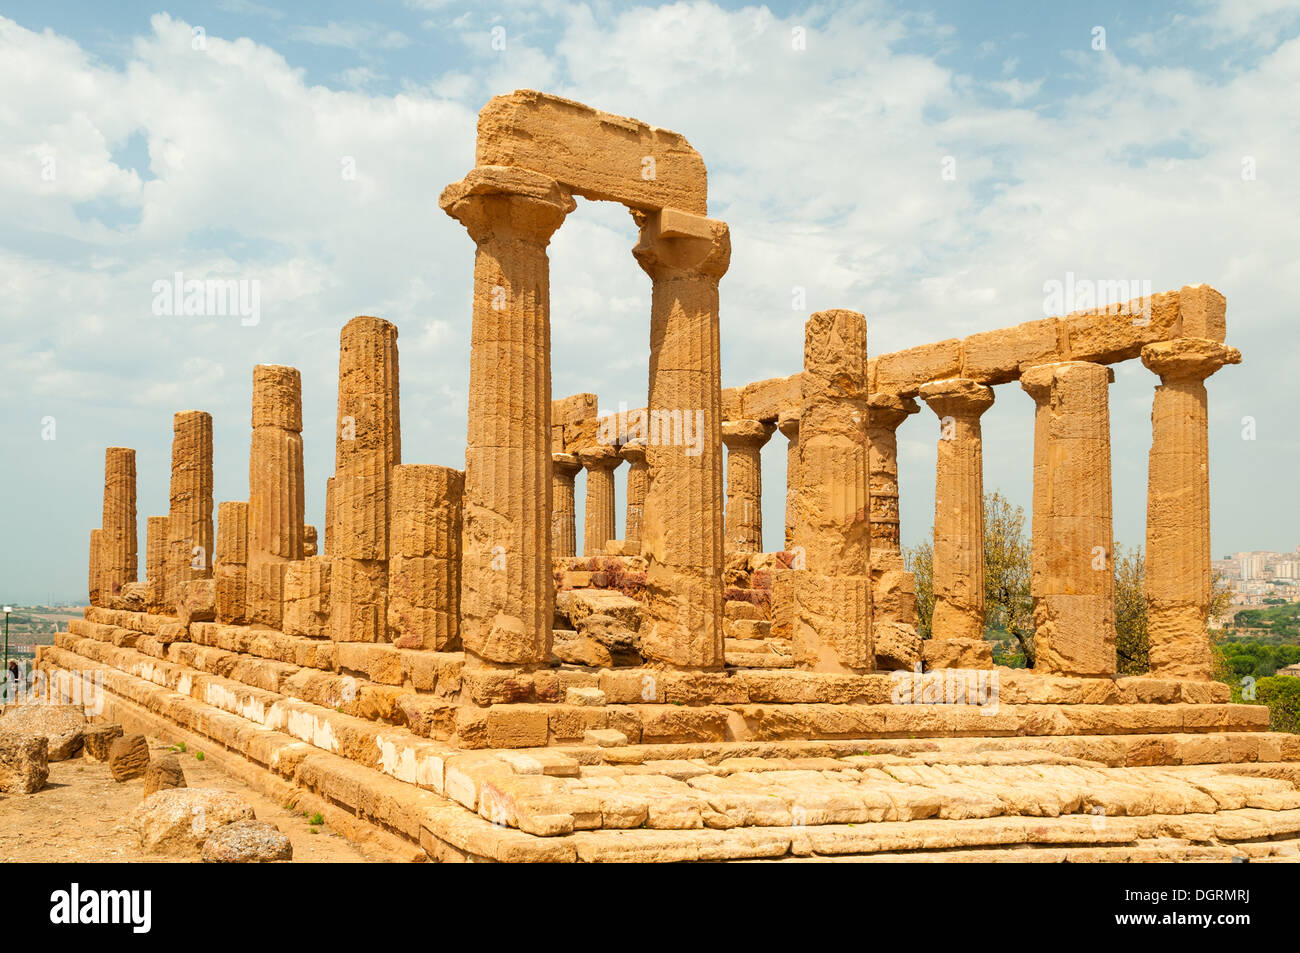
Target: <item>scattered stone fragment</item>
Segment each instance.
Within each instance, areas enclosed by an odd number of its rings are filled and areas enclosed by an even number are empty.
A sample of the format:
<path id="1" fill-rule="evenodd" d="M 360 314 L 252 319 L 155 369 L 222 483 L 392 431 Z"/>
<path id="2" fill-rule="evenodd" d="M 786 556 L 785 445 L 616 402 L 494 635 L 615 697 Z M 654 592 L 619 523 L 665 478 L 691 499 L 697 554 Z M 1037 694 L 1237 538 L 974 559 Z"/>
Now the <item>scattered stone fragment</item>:
<path id="1" fill-rule="evenodd" d="M 48 761 L 52 762 L 66 760 L 79 753 L 83 742 L 83 733 L 87 727 L 84 713 L 80 707 L 68 705 L 54 705 L 33 703 L 11 706 L 0 716 L 0 728 L 23 734 L 40 734 L 48 739 Z"/>
<path id="2" fill-rule="evenodd" d="M 46 783 L 48 776 L 48 738 L 44 735 L 18 732 L 7 729 L 0 729 L 0 792 L 11 794 L 31 794 L 40 790 Z"/>
<path id="3" fill-rule="evenodd" d="M 146 798 L 130 815 L 126 825 L 139 836 L 141 847 L 148 852 L 177 855 L 197 855 L 208 836 L 219 828 L 236 821 L 256 819 L 253 808 L 239 796 L 220 790 L 209 788 L 167 788 L 159 791 Z"/>
<path id="4" fill-rule="evenodd" d="M 147 739 L 142 735 L 136 734 L 116 739 L 110 746 L 108 757 L 110 772 L 115 780 L 120 782 L 144 776 L 150 761 L 150 754 Z"/>
<path id="5" fill-rule="evenodd" d="M 208 835 L 202 846 L 201 859 L 209 863 L 238 863 L 288 861 L 294 856 L 290 839 L 271 824 L 252 820 L 240 820 L 220 827 Z"/>
<path id="6" fill-rule="evenodd" d="M 108 760 L 110 747 L 115 740 L 123 736 L 123 730 L 121 724 L 110 723 L 106 724 L 88 724 L 83 734 L 83 754 L 85 758 L 102 762 Z"/>
<path id="7" fill-rule="evenodd" d="M 144 797 L 147 798 L 157 791 L 170 788 L 183 788 L 187 786 L 184 774 L 178 760 L 174 754 L 169 753 L 163 755 L 157 759 L 150 761 L 144 775 Z"/>

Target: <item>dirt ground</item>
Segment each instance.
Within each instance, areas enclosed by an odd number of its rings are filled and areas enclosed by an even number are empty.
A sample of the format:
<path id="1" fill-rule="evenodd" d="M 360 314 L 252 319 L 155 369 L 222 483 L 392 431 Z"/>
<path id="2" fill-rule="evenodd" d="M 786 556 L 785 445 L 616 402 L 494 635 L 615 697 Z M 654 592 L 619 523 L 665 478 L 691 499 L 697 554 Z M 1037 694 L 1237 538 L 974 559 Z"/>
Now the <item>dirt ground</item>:
<path id="1" fill-rule="evenodd" d="M 33 795 L 0 794 L 0 862 L 153 862 L 176 859 L 143 852 L 124 822 L 143 797 L 143 778 L 118 783 L 112 779 L 107 764 L 79 757 L 51 764 L 48 784 Z M 370 847 L 360 848 L 323 827 L 313 834 L 307 818 L 283 807 L 206 760 L 197 760 L 194 751 L 176 753 L 189 787 L 215 787 L 240 796 L 253 806 L 257 819 L 270 823 L 291 838 L 294 862 L 372 862 L 389 859 Z M 155 757 L 167 752 L 168 746 L 150 737 L 151 754 Z"/>

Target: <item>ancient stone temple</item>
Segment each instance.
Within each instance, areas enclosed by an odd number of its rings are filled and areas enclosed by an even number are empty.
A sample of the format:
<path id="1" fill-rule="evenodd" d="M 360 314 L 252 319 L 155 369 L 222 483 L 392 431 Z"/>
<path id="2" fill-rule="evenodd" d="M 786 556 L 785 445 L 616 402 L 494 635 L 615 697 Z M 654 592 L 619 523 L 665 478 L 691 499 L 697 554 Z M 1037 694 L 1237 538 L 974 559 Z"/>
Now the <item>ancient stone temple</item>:
<path id="1" fill-rule="evenodd" d="M 1266 708 L 1230 703 L 1227 685 L 1210 680 L 1207 377 L 1241 355 L 1226 344 L 1224 296 L 1199 284 L 1149 298 L 872 356 L 867 316 L 845 307 L 807 317 L 802 364 L 786 376 L 723 389 L 718 316 L 731 249 L 728 225 L 710 216 L 704 161 L 681 135 L 535 91 L 496 97 L 480 113 L 475 166 L 439 202 L 473 245 L 473 301 L 457 303 L 472 327 L 465 468 L 402 460 L 397 326 L 379 317 L 353 317 L 340 332 L 334 473 L 304 475 L 300 372 L 280 365 L 253 369 L 248 499 L 212 504 L 212 418 L 198 410 L 176 415 L 167 517 L 148 517 L 144 580 L 137 579 L 134 451 L 107 450 L 102 525 L 90 531 L 89 608 L 38 660 L 57 692 L 99 677 L 105 717 L 206 751 L 348 836 L 382 838 L 417 859 L 529 861 L 829 858 L 1195 859 L 1294 851 L 1300 828 L 1297 737 L 1268 733 Z M 633 213 L 628 248 L 647 277 L 645 406 L 601 415 L 596 394 L 552 394 L 548 241 L 576 210 L 575 196 L 620 203 Z M 1039 664 L 1031 671 L 995 667 L 984 633 L 982 416 L 997 396 L 1022 408 L 1031 434 L 1033 581 Z M 1109 365 L 1139 360 L 1154 373 L 1147 551 L 1151 673 L 1118 677 L 1113 604 Z M 933 636 L 917 636 L 915 585 L 900 552 L 899 497 L 930 479 L 936 485 Z M 905 472 L 897 452 L 900 427 L 922 427 L 938 441 L 936 473 Z M 772 453 L 788 457 L 786 512 L 762 514 L 762 467 Z M 327 490 L 321 552 L 304 510 L 306 478 Z"/>

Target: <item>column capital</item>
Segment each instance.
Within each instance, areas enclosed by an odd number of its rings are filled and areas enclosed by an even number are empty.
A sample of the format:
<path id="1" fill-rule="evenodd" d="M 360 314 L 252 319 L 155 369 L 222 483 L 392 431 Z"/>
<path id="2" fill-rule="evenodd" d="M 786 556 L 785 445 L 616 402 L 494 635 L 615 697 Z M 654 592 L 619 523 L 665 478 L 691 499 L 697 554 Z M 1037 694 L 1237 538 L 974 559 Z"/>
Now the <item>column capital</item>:
<path id="1" fill-rule="evenodd" d="M 708 277 L 718 281 L 729 268 L 731 250 L 728 225 L 724 222 L 672 209 L 648 212 L 632 210 L 633 217 L 640 230 L 639 239 L 632 252 L 642 268 L 653 280 L 680 277 Z"/>
<path id="2" fill-rule="evenodd" d="M 577 453 L 577 457 L 583 467 L 589 470 L 605 469 L 610 470 L 615 468 L 622 462 L 618 452 L 613 446 L 604 444 L 596 444 L 580 449 Z"/>
<path id="3" fill-rule="evenodd" d="M 796 441 L 798 437 L 801 419 L 798 407 L 785 407 L 780 410 L 777 425 L 781 433 L 790 441 Z"/>
<path id="4" fill-rule="evenodd" d="M 1108 383 L 1113 383 L 1115 379 L 1113 369 L 1108 366 L 1094 362 L 1078 361 L 1065 361 L 1030 366 L 1023 369 L 1019 378 L 1022 389 L 1038 403 L 1045 403 L 1050 397 L 1052 383 L 1060 376 L 1077 369 L 1084 370 L 1088 373 L 1096 373 L 1091 369 L 1102 369 L 1106 374 Z"/>
<path id="5" fill-rule="evenodd" d="M 1237 364 L 1241 362 L 1241 354 L 1238 349 L 1203 338 L 1179 338 L 1173 340 L 1149 344 L 1143 347 L 1140 354 L 1142 363 L 1150 370 L 1159 375 L 1163 382 L 1204 380 L 1226 364 Z"/>
<path id="6" fill-rule="evenodd" d="M 515 238 L 546 244 L 550 237 L 576 205 L 571 195 L 554 180 L 540 173 L 513 167 L 481 166 L 474 169 L 462 180 L 447 186 L 440 196 L 439 207 L 465 226 L 477 244 L 493 238 Z"/>
<path id="7" fill-rule="evenodd" d="M 578 457 L 574 454 L 562 452 L 555 452 L 551 454 L 554 471 L 568 478 L 574 477 L 583 466 Z"/>
<path id="8" fill-rule="evenodd" d="M 920 385 L 919 394 L 939 417 L 951 416 L 958 418 L 977 419 L 994 403 L 994 393 L 992 389 L 973 380 L 962 378 L 945 379 Z"/>
<path id="9" fill-rule="evenodd" d="M 644 464 L 646 460 L 646 443 L 644 439 L 638 438 L 624 443 L 617 449 L 621 458 L 627 460 L 633 466 Z"/>
<path id="10" fill-rule="evenodd" d="M 919 406 L 913 398 L 886 393 L 874 393 L 868 399 L 869 415 L 868 426 L 894 431 L 911 415 L 919 412 Z"/>
<path id="11" fill-rule="evenodd" d="M 766 444 L 775 429 L 773 425 L 752 419 L 724 421 L 721 426 L 721 440 L 729 449 L 742 448 L 760 448 Z"/>

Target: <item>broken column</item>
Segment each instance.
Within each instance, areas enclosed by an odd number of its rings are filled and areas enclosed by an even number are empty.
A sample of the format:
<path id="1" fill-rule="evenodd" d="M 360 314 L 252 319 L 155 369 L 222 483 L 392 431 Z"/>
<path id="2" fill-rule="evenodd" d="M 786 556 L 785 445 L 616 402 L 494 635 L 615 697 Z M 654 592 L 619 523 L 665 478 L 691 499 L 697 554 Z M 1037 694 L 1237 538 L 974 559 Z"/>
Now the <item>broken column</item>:
<path id="1" fill-rule="evenodd" d="M 922 384 L 919 394 L 940 419 L 936 474 L 933 574 L 934 605 L 930 638 L 922 648 L 928 667 L 986 667 L 992 664 L 991 647 L 983 640 L 985 604 L 981 415 L 993 404 L 993 390 L 969 379 L 955 378 Z"/>
<path id="2" fill-rule="evenodd" d="M 1110 370 L 1103 365 L 1085 362 L 1063 362 L 1032 367 L 1021 373 L 1021 387 L 1035 399 L 1034 489 L 1031 534 L 1034 550 L 1031 586 L 1034 603 L 1036 672 L 1072 675 L 1112 675 L 1116 669 L 1111 481 L 1108 397 Z"/>
<path id="3" fill-rule="evenodd" d="M 803 668 L 829 672 L 862 672 L 872 670 L 874 659 L 871 625 L 870 536 L 867 429 L 868 421 L 867 338 L 865 316 L 847 309 L 814 313 L 806 323 L 799 434 L 800 462 L 794 540 L 795 570 L 776 574 L 773 587 L 774 631 L 792 638 L 796 660 Z"/>
<path id="4" fill-rule="evenodd" d="M 621 457 L 629 463 L 626 484 L 626 511 L 624 539 L 625 543 L 624 554 L 639 555 L 640 551 L 644 505 L 648 484 L 648 467 L 646 461 L 646 445 L 644 439 L 634 439 L 623 444 L 619 451 Z"/>
<path id="5" fill-rule="evenodd" d="M 719 668 L 723 663 L 722 593 L 723 541 L 720 356 L 718 320 L 718 285 L 731 260 L 729 234 L 726 223 L 670 209 L 635 213 L 641 235 L 633 253 L 652 281 L 647 450 L 649 484 L 642 519 L 642 551 L 648 562 L 646 589 L 648 599 L 641 631 L 643 654 L 652 660 L 686 668 Z"/>
<path id="6" fill-rule="evenodd" d="M 762 551 L 761 476 L 761 450 L 772 434 L 774 427 L 759 420 L 746 420 L 723 421 L 721 432 L 722 441 L 727 446 L 726 469 L 726 494 L 724 546 L 727 553 L 756 553 Z"/>
<path id="7" fill-rule="evenodd" d="M 870 419 L 868 423 L 870 512 L 871 516 L 872 608 L 873 627 L 878 633 L 886 622 L 909 626 L 915 625 L 915 592 L 912 574 L 905 571 L 901 547 L 897 437 L 897 428 L 911 415 L 919 411 L 916 400 L 887 393 L 874 393 L 869 400 Z"/>
<path id="8" fill-rule="evenodd" d="M 259 365 L 254 368 L 247 555 L 247 620 L 278 629 L 282 621 L 284 564 L 303 557 L 304 485 L 301 403 L 301 378 L 298 369 L 279 365 Z"/>
<path id="9" fill-rule="evenodd" d="M 390 503 L 388 624 L 393 643 L 403 648 L 449 651 L 459 647 L 459 615 L 461 512 L 464 477 L 460 471 L 441 466 L 408 464 L 393 467 Z"/>
<path id="10" fill-rule="evenodd" d="M 242 624 L 248 620 L 248 565 L 249 503 L 244 501 L 223 501 L 218 507 L 214 571 L 215 591 L 215 620 L 224 624 Z"/>
<path id="11" fill-rule="evenodd" d="M 545 664 L 550 656 L 554 593 L 551 558 L 552 449 L 550 377 L 549 264 L 545 247 L 575 203 L 570 195 L 548 176 L 516 168 L 484 165 L 443 191 L 439 206 L 466 227 L 476 244 L 462 544 L 461 636 L 468 662 L 523 666 Z"/>
<path id="12" fill-rule="evenodd" d="M 1145 587 L 1147 602 L 1150 675 L 1204 680 L 1211 678 L 1212 658 L 1206 623 L 1211 594 L 1207 412 L 1205 379 L 1224 365 L 1240 363 L 1240 351 L 1208 339 L 1184 338 L 1144 346 L 1140 355 L 1144 365 L 1161 377 L 1153 400 L 1146 540 Z"/>
<path id="13" fill-rule="evenodd" d="M 103 605 L 102 576 L 102 560 L 103 534 L 102 529 L 93 529 L 90 533 L 88 585 L 88 598 L 91 605 L 98 606 Z"/>
<path id="14" fill-rule="evenodd" d="M 329 545 L 330 638 L 342 642 L 379 642 L 388 640 L 387 605 L 391 470 L 401 462 L 397 328 L 385 319 L 361 315 L 349 321 L 340 332 L 338 407 L 332 513 L 327 514 L 327 523 L 332 523 L 332 538 Z"/>
<path id="15" fill-rule="evenodd" d="M 149 516 L 146 521 L 146 558 L 145 577 L 147 586 L 146 597 L 149 612 L 160 613 L 172 611 L 165 609 L 166 579 L 166 563 L 171 521 L 170 516 Z"/>
<path id="16" fill-rule="evenodd" d="M 136 480 L 135 451 L 129 448 L 108 447 L 105 456 L 105 482 L 103 500 L 100 564 L 101 586 L 101 600 L 111 605 L 111 600 L 121 596 L 123 585 L 137 580 Z"/>
<path id="17" fill-rule="evenodd" d="M 614 471 L 621 462 L 618 452 L 613 446 L 599 444 L 581 449 L 576 455 L 587 473 L 584 525 L 584 537 L 583 556 L 604 555 L 607 541 L 616 538 Z"/>
<path id="18" fill-rule="evenodd" d="M 553 491 L 552 516 L 552 552 L 554 557 L 571 557 L 576 555 L 576 517 L 575 476 L 583 467 L 575 454 L 554 451 L 552 455 Z"/>
<path id="19" fill-rule="evenodd" d="M 187 410 L 174 414 L 171 466 L 169 519 L 165 560 L 164 602 L 169 614 L 175 614 L 185 600 L 184 588 L 190 581 L 210 579 L 212 575 L 213 545 L 213 452 L 211 415 L 203 411 Z"/>
<path id="20" fill-rule="evenodd" d="M 796 519 L 796 502 L 798 494 L 800 458 L 799 443 L 799 408 L 784 408 L 780 413 L 778 424 L 779 431 L 787 438 L 787 484 L 783 549 L 789 551 L 793 547 Z"/>

